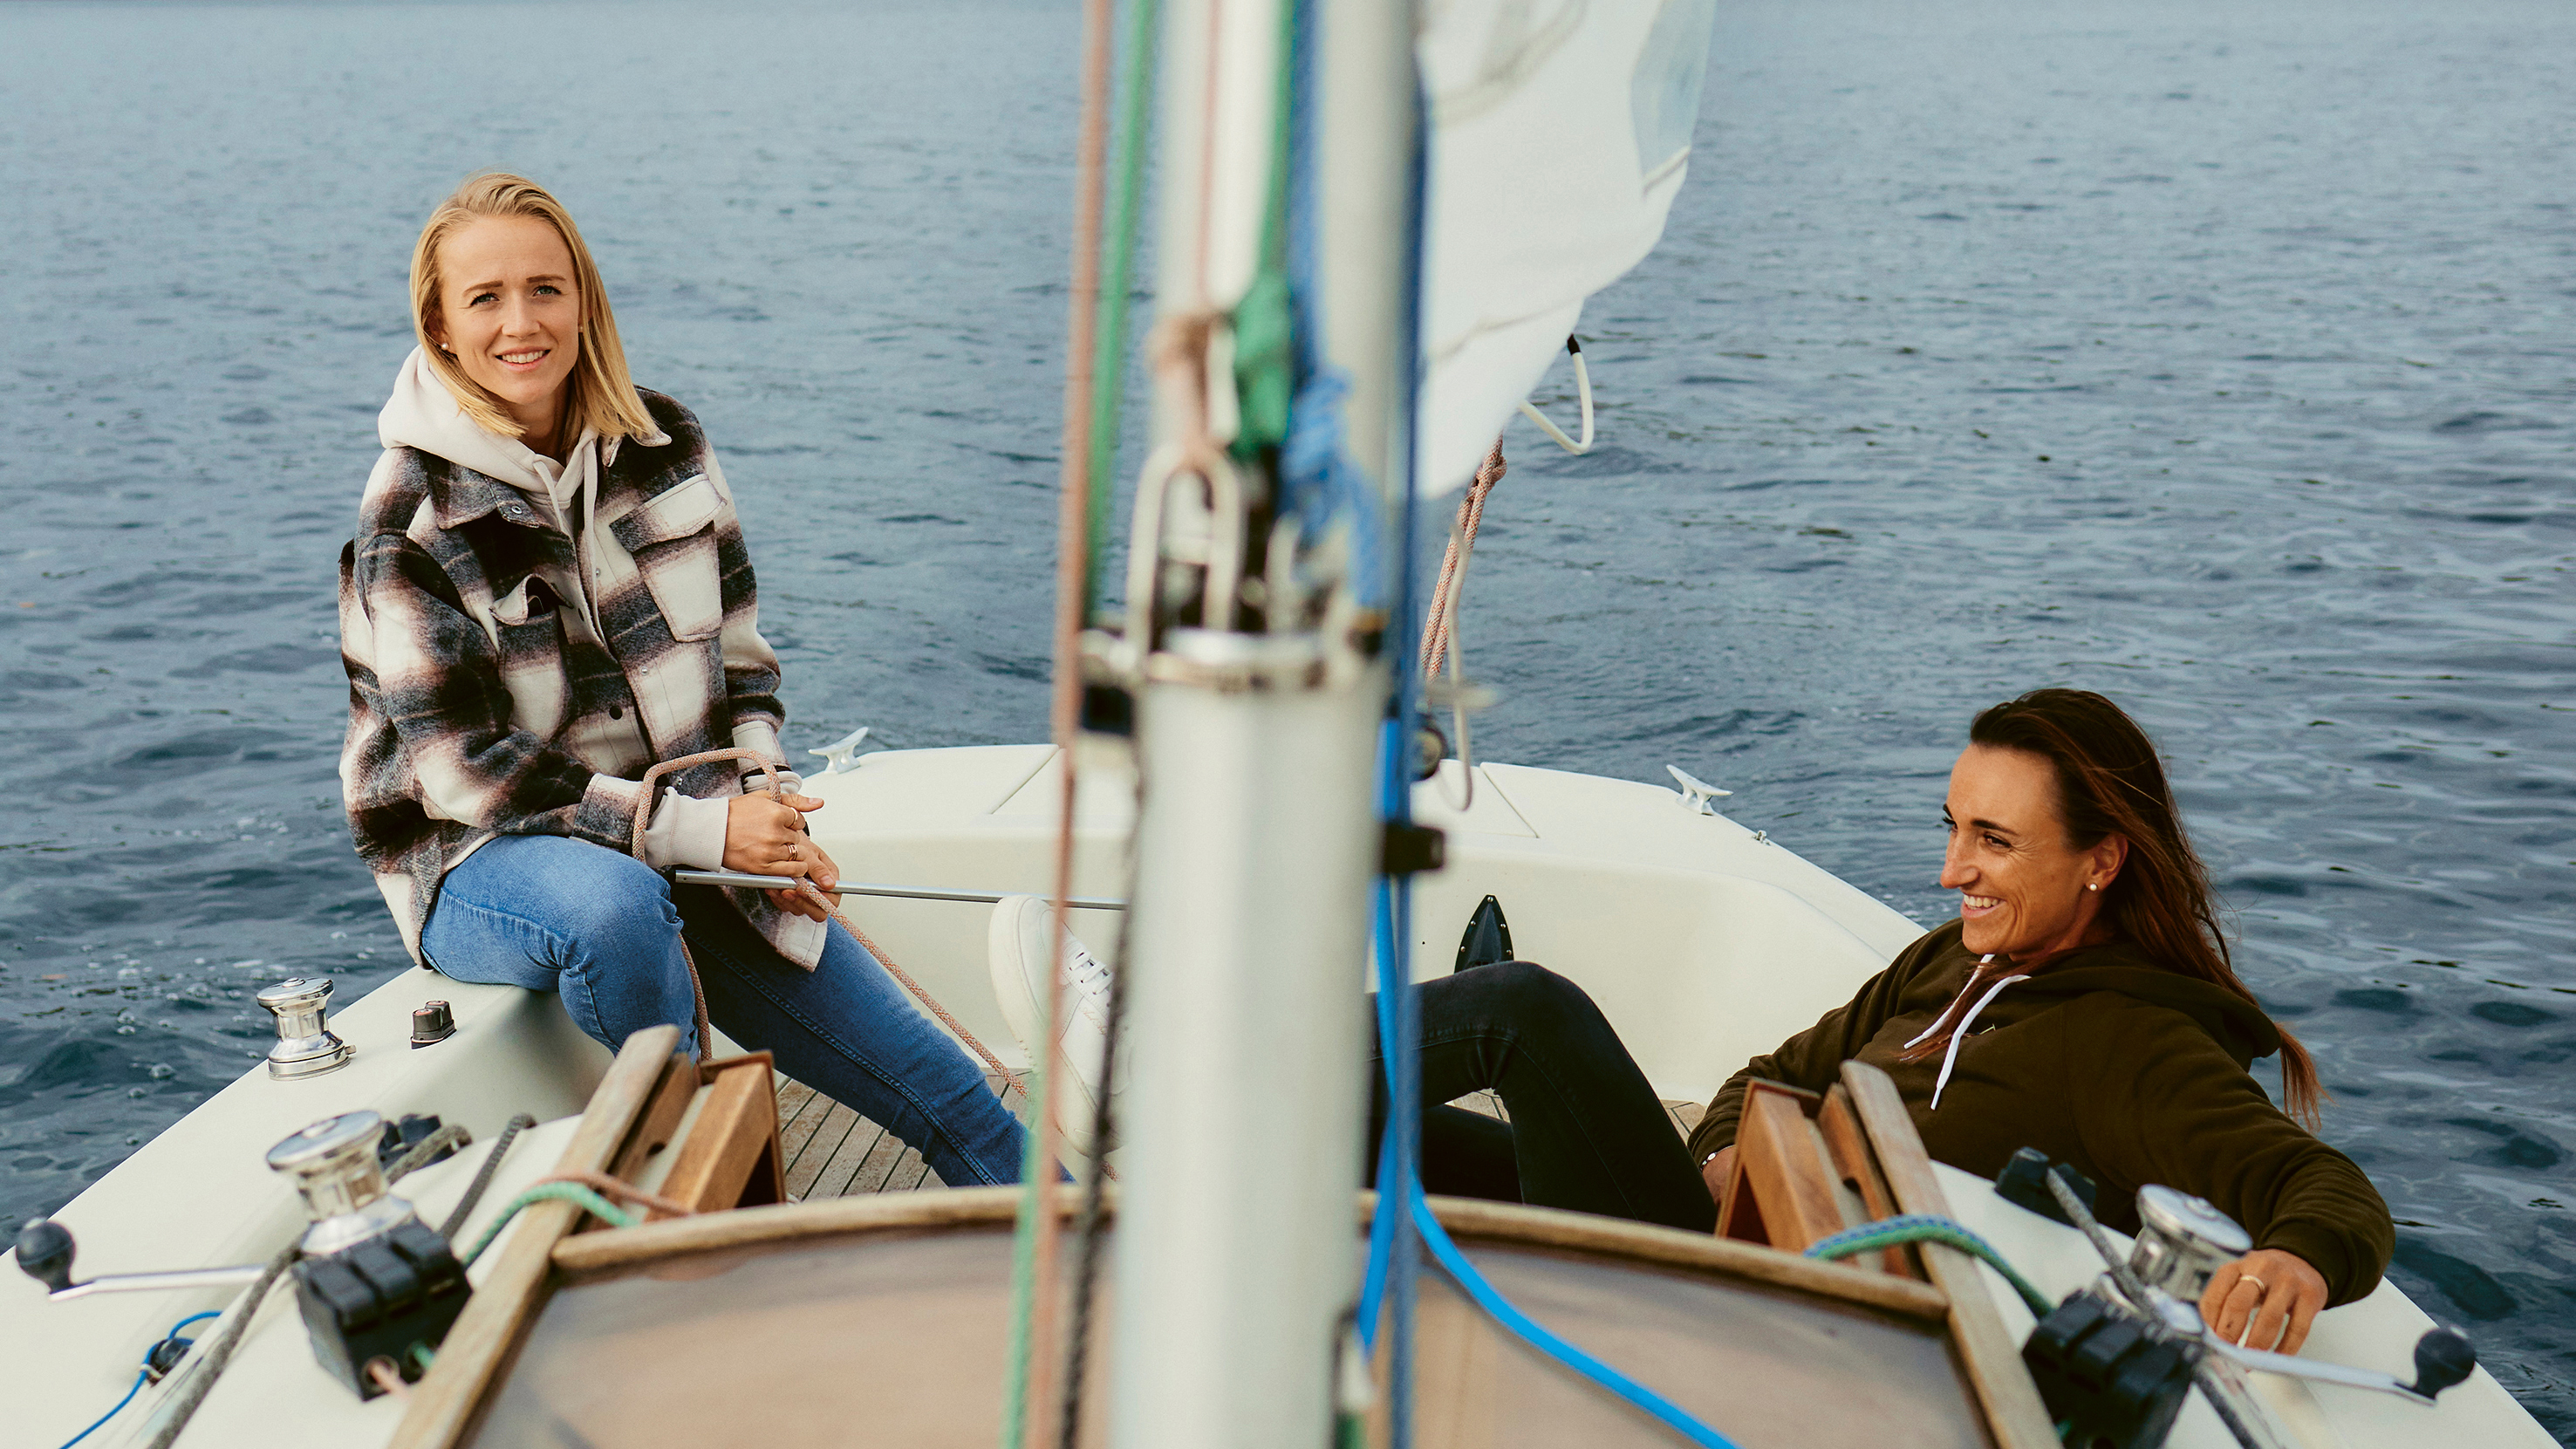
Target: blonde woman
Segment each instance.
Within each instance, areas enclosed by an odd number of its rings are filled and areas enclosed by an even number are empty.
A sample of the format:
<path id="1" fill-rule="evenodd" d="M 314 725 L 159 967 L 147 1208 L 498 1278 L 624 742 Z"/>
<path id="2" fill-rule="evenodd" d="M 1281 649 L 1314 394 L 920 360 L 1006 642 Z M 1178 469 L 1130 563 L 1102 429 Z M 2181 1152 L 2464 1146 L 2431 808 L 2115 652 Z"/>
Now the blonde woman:
<path id="1" fill-rule="evenodd" d="M 352 709 L 340 768 L 352 834 L 416 959 L 456 979 L 558 992 L 578 1026 L 613 1049 L 635 1030 L 672 1022 L 696 1048 L 695 957 L 708 1018 L 744 1045 L 772 1050 L 782 1070 L 888 1126 L 952 1185 L 1007 1183 L 1019 1177 L 1021 1131 L 963 1052 L 911 1007 L 879 964 L 810 897 L 670 886 L 668 867 L 725 868 L 837 884 L 834 865 L 803 832 L 803 813 L 819 806 L 790 774 L 779 799 L 762 792 L 758 766 L 728 759 L 669 774 L 648 797 L 644 773 L 657 762 L 733 747 L 783 769 L 779 662 L 758 631 L 752 570 L 725 478 L 696 419 L 675 401 L 633 385 L 598 270 L 568 212 L 541 187 L 516 175 L 474 176 L 434 211 L 414 248 L 410 284 L 417 341 L 379 418 L 382 453 L 365 488 L 357 537 L 342 551 L 340 617 Z"/>

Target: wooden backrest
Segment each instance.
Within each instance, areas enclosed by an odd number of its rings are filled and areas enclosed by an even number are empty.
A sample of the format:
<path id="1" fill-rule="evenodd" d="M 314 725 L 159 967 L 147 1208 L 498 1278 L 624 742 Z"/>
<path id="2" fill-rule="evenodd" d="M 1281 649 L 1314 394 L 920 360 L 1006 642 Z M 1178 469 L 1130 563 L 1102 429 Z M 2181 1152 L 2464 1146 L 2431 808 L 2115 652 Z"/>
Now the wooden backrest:
<path id="1" fill-rule="evenodd" d="M 1896 1202 L 1845 1085 L 1838 1083 L 1824 1095 L 1765 1080 L 1749 1085 L 1738 1131 L 1734 1167 L 1721 1201 L 1717 1235 L 1799 1253 L 1828 1236 L 1897 1214 Z M 1891 1248 L 1854 1262 L 1873 1262 L 1892 1274 L 1921 1278 L 1922 1267 L 1906 1248 Z"/>

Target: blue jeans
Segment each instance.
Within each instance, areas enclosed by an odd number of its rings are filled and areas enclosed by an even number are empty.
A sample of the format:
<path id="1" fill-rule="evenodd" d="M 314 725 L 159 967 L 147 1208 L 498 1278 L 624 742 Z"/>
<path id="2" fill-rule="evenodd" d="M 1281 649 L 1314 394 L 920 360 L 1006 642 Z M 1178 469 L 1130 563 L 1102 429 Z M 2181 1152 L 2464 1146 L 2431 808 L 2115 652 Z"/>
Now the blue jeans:
<path id="1" fill-rule="evenodd" d="M 822 959 L 811 973 L 782 958 L 713 887 L 672 887 L 655 871 L 630 857 L 594 844 L 554 836 L 504 836 L 487 843 L 445 877 L 421 942 L 432 967 L 457 980 L 558 992 L 578 1027 L 614 1050 L 634 1031 L 667 1023 L 682 1028 L 681 1051 L 695 1053 L 693 1000 L 682 940 L 697 963 L 711 1021 L 749 1049 L 771 1051 L 779 1070 L 881 1124 L 914 1149 L 951 1186 L 1009 1184 L 1020 1179 L 1024 1133 L 969 1057 L 917 1009 L 879 963 L 845 930 L 832 925 Z"/>

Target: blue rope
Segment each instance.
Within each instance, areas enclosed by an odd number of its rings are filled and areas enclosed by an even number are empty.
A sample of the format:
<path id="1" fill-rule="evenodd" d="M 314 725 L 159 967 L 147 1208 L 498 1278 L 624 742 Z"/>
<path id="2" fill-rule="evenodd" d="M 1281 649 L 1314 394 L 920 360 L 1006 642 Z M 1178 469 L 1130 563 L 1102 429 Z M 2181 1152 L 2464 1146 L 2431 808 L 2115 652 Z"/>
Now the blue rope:
<path id="1" fill-rule="evenodd" d="M 1405 945 L 1412 940 L 1410 877 L 1380 878 L 1374 915 L 1380 1045 L 1388 1076 L 1388 1116 L 1378 1158 L 1378 1192 L 1358 1321 L 1364 1350 L 1373 1350 L 1376 1328 L 1391 1299 L 1389 1419 L 1393 1449 L 1407 1449 L 1411 1441 L 1411 1349 L 1417 1240 L 1470 1300 L 1522 1340 L 1706 1449 L 1738 1449 L 1731 1441 L 1654 1391 L 1544 1327 L 1512 1305 L 1458 1250 L 1429 1210 L 1420 1183 L 1420 1024 Z M 1338 497 L 1343 468 L 1359 478 L 1341 447 L 1343 379 L 1321 372 L 1321 330 L 1313 309 L 1314 184 L 1311 138 L 1304 123 L 1312 116 L 1311 64 L 1314 5 L 1300 4 L 1296 110 L 1301 123 L 1293 135 L 1289 267 L 1307 379 L 1296 396 L 1282 473 Z M 1416 525 L 1419 501 L 1415 450 L 1408 430 L 1398 460 L 1404 482 L 1388 643 L 1396 674 L 1393 705 L 1382 736 L 1380 756 L 1381 813 L 1389 824 L 1410 823 L 1410 766 L 1416 735 Z M 1401 417 L 1418 412 L 1421 252 L 1427 191 L 1427 110 L 1418 97 L 1408 222 L 1416 253 L 1405 296 L 1407 334 L 1416 339 L 1415 366 L 1403 379 Z M 1334 470 L 1298 476 L 1329 440 Z M 1355 510 L 1363 519 L 1374 515 L 1372 506 Z"/>
<path id="2" fill-rule="evenodd" d="M 131 1402 L 146 1381 L 148 1374 L 144 1371 L 138 1371 L 135 1380 L 118 1403 L 99 1419 L 64 1443 L 61 1449 L 70 1449 L 106 1423 Z"/>
<path id="3" fill-rule="evenodd" d="M 1705 1449 L 1738 1449 L 1735 1443 L 1666 1398 L 1550 1330 L 1515 1307 L 1486 1281 L 1454 1244 L 1418 1193 L 1411 1208 L 1424 1242 L 1442 1268 L 1479 1307 L 1533 1347 L 1563 1363 Z"/>
<path id="4" fill-rule="evenodd" d="M 63 1444 L 60 1449 L 70 1449 L 105 1424 L 132 1401 L 150 1377 L 149 1366 L 138 1370 L 136 1379 L 115 1406 Z M 153 1347 L 178 1337 L 180 1331 L 194 1323 L 221 1317 L 221 1310 L 199 1312 L 184 1318 L 172 1327 L 162 1340 L 157 1340 Z"/>
<path id="5" fill-rule="evenodd" d="M 1290 76 L 1287 196 L 1284 261 L 1293 318 L 1293 395 L 1278 464 L 1283 508 L 1296 514 L 1308 544 L 1323 540 L 1338 520 L 1351 528 L 1349 570 L 1365 607 L 1383 606 L 1390 581 L 1409 591 L 1412 560 L 1405 558 L 1391 581 L 1385 557 L 1381 497 L 1349 451 L 1345 405 L 1350 385 L 1346 374 L 1330 365 L 1325 347 L 1318 269 L 1319 166 L 1313 119 L 1316 114 L 1314 63 L 1318 5 L 1311 0 L 1291 0 L 1295 7 Z M 1405 539 L 1410 542 L 1410 458 L 1398 462 L 1408 476 Z M 1417 125 L 1416 170 L 1420 170 L 1420 129 Z"/>

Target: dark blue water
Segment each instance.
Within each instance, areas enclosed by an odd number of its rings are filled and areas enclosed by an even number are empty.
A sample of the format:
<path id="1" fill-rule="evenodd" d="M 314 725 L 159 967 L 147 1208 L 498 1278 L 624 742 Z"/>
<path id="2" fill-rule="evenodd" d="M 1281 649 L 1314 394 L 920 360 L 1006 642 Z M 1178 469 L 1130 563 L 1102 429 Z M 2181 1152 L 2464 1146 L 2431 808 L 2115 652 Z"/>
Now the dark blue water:
<path id="1" fill-rule="evenodd" d="M 1490 756 L 1660 781 L 1667 761 L 1734 788 L 1733 814 L 1927 921 L 1937 918 L 1940 780 L 1975 708 L 2043 682 L 2105 689 L 2157 731 L 2241 933 L 2244 974 L 2317 1051 L 2334 1097 L 2326 1134 L 2369 1168 L 2400 1220 L 2397 1279 L 2434 1314 L 2468 1323 L 2497 1373 L 2563 1440 L 2576 1435 L 2576 968 L 2567 943 L 2576 890 L 2576 211 L 2565 97 L 2576 92 L 2576 16 L 2548 4 L 1911 5 L 1734 5 L 1722 19 L 1695 167 L 1662 250 L 1586 315 L 1605 443 L 1570 460 L 1517 424 L 1469 589 L 1467 663 L 1506 695 L 1478 728 Z M 634 8 L 9 6 L 0 15 L 0 819 L 0 1226 L 54 1206 L 250 1063 L 269 1029 L 246 991 L 292 971 L 336 973 L 352 995 L 394 967 L 400 948 L 342 833 L 332 770 L 345 701 L 332 640 L 331 565 L 374 450 L 372 418 L 404 349 L 407 246 L 429 203 L 469 168 L 506 164 L 548 179 L 580 215 L 611 283 L 639 378 L 695 406 L 726 453 L 763 575 L 764 625 L 787 662 L 798 749 L 866 723 L 899 747 L 1041 737 L 1075 27 L 1067 7 L 946 4 L 695 14 Z"/>

